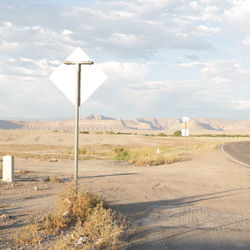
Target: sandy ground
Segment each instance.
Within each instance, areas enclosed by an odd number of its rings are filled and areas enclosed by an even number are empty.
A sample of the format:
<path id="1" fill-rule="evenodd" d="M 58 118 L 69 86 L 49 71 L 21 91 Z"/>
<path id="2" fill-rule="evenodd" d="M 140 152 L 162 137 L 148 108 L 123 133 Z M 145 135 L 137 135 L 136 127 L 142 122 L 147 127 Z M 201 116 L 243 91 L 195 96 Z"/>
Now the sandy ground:
<path id="1" fill-rule="evenodd" d="M 87 189 L 99 194 L 110 203 L 112 207 L 125 213 L 131 221 L 135 231 L 130 236 L 129 249 L 250 249 L 250 170 L 227 159 L 220 150 L 197 155 L 194 160 L 175 164 L 152 168 L 144 167 L 136 167 L 123 163 L 108 161 L 80 161 L 80 183 Z M 55 194 L 59 192 L 65 184 L 44 184 L 36 181 L 35 177 L 27 175 L 26 179 L 22 177 L 13 187 L 5 183 L 1 183 L 1 204 L 8 204 L 6 212 L 11 216 L 10 220 L 2 224 L 0 230 L 1 236 L 0 245 L 4 250 L 8 243 L 12 246 L 8 235 L 13 232 L 34 216 L 40 215 L 55 206 Z M 16 159 L 16 169 L 24 169 L 39 172 L 39 176 L 53 175 L 67 178 L 72 174 L 72 161 L 59 162 L 51 164 L 32 160 Z M 33 186 L 38 186 L 40 190 L 34 191 Z"/>
<path id="2" fill-rule="evenodd" d="M 122 162 L 98 160 L 80 161 L 79 168 L 79 182 L 84 189 L 93 191 L 108 201 L 111 207 L 124 213 L 130 219 L 132 231 L 129 236 L 127 249 L 244 249 L 250 249 L 250 169 L 232 161 L 219 149 L 208 151 L 201 151 L 192 155 L 188 161 L 155 167 L 138 167 Z M 34 172 L 23 175 L 17 174 L 15 185 L 0 182 L 0 195 L 1 205 L 7 205 L 0 210 L 10 215 L 8 220 L 0 221 L 0 249 L 15 249 L 10 237 L 28 221 L 43 214 L 54 207 L 56 202 L 56 195 L 61 191 L 71 178 L 73 171 L 73 161 L 69 160 L 60 161 L 52 163 L 33 159 L 16 159 L 15 164 L 16 170 L 29 170 Z M 55 176 L 66 179 L 64 183 L 43 183 L 38 180 L 44 176 Z M 40 187 L 36 192 L 34 186 Z"/>

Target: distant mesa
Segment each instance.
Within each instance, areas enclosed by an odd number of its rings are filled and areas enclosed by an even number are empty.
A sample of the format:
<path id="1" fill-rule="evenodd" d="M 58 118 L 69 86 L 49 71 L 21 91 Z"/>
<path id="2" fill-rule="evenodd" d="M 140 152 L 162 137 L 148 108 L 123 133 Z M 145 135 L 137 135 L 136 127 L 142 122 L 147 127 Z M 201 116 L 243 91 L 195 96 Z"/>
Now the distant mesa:
<path id="1" fill-rule="evenodd" d="M 0 120 L 0 129 L 4 130 L 15 129 L 19 129 L 23 127 L 22 122 L 12 121 Z"/>
<path id="2" fill-rule="evenodd" d="M 177 130 L 181 130 L 183 126 L 181 119 L 175 118 L 139 118 L 131 120 L 123 120 L 119 118 L 113 118 L 97 114 L 90 114 L 81 118 L 79 126 L 81 131 L 109 131 L 122 132 L 120 131 L 139 132 L 144 133 L 144 131 L 164 131 L 164 133 L 171 134 Z M 250 129 L 250 120 L 215 119 L 209 118 L 191 118 L 188 126 L 190 130 L 190 133 L 211 133 L 218 132 L 249 133 Z M 73 119 L 71 120 L 59 120 L 37 121 L 26 121 L 4 120 L 0 120 L 0 129 L 4 130 L 11 129 L 40 130 L 74 131 L 75 124 Z"/>
<path id="3" fill-rule="evenodd" d="M 116 120 L 115 118 L 107 117 L 102 115 L 96 114 L 90 114 L 82 118 L 80 119 L 82 120 Z"/>

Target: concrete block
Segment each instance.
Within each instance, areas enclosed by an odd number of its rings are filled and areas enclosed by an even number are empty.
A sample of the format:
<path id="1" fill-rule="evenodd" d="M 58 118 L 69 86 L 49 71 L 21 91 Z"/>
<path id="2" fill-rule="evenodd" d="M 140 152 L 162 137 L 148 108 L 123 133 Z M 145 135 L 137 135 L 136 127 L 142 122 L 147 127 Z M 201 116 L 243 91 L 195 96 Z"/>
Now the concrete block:
<path id="1" fill-rule="evenodd" d="M 5 156 L 3 156 L 3 167 L 2 180 L 8 182 L 14 182 L 14 157 L 9 155 Z"/>

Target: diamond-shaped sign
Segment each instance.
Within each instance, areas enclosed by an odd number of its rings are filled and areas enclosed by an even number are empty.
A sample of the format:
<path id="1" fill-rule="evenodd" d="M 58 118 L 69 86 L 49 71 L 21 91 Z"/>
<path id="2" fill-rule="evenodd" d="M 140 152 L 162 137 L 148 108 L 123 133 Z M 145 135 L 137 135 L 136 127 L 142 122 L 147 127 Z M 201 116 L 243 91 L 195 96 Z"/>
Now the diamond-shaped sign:
<path id="1" fill-rule="evenodd" d="M 68 99 L 75 105 L 76 99 L 76 65 L 69 65 L 61 64 L 50 76 L 51 81 L 55 84 Z M 105 74 L 98 66 L 94 64 L 95 65 L 81 65 L 81 103 L 84 103 L 107 78 Z M 80 48 L 76 48 L 72 53 L 65 61 L 73 61 L 77 62 L 84 61 L 90 61 L 90 59 L 86 53 Z"/>

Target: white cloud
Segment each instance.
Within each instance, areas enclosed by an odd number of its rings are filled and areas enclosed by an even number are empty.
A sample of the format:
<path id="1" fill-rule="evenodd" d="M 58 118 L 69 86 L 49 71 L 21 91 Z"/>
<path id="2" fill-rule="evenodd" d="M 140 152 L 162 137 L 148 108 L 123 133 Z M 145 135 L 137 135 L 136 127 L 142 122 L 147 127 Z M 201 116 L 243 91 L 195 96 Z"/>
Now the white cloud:
<path id="1" fill-rule="evenodd" d="M 194 9 L 198 9 L 199 5 L 197 1 L 191 1 L 193 2 L 189 3 L 190 7 Z"/>
<path id="2" fill-rule="evenodd" d="M 126 34 L 118 33 L 114 33 L 114 35 L 113 33 L 110 39 L 111 42 L 112 40 L 114 43 L 125 44 L 127 45 L 132 44 L 138 43 L 138 40 L 136 36 L 132 34 Z"/>
<path id="3" fill-rule="evenodd" d="M 130 114 L 139 113 L 144 110 L 154 115 L 158 108 L 163 115 L 179 113 L 188 107 L 193 113 L 192 107 L 198 107 L 205 112 L 214 109 L 209 113 L 216 112 L 218 107 L 225 110 L 232 105 L 229 100 L 247 100 L 246 94 L 248 90 L 250 75 L 248 57 L 243 62 L 242 57 L 248 53 L 250 42 L 250 30 L 245 27 L 250 26 L 250 10 L 248 1 L 224 0 L 194 0 L 190 1 L 180 0 L 157 0 L 91 1 L 87 4 L 83 1 L 72 1 L 76 4 L 63 5 L 57 1 L 52 4 L 41 3 L 44 8 L 38 8 L 36 1 L 21 2 L 13 0 L 11 10 L 3 0 L 0 4 L 0 70 L 1 102 L 9 104 L 14 103 L 16 107 L 31 111 L 29 104 L 34 102 L 42 111 L 44 106 L 50 112 L 47 102 L 53 104 L 53 98 L 57 98 L 59 105 L 54 101 L 56 108 L 60 107 L 64 99 L 51 87 L 48 77 L 55 67 L 60 64 L 75 47 L 81 47 L 89 56 L 94 58 L 109 77 L 107 81 L 85 105 L 88 110 L 98 109 L 110 110 Z M 15 101 L 10 95 L 17 92 Z M 41 93 L 38 102 L 35 97 Z M 177 64 L 181 57 L 182 63 Z M 24 86 L 20 89 L 19 83 Z M 238 50 L 233 47 L 237 45 Z M 40 93 L 42 88 L 44 92 Z M 210 107 L 211 103 L 215 105 Z"/>
<path id="4" fill-rule="evenodd" d="M 198 28 L 198 30 L 202 32 L 206 33 L 210 34 L 208 33 L 214 33 L 212 34 L 217 33 L 221 30 L 220 27 L 210 27 L 212 28 L 205 26 L 207 25 L 200 25 Z"/>
<path id="5" fill-rule="evenodd" d="M 73 33 L 71 30 L 65 29 L 64 29 L 62 33 L 62 35 L 69 35 Z"/>
<path id="6" fill-rule="evenodd" d="M 33 63 L 35 61 L 33 59 L 21 57 L 20 60 L 20 61 L 25 63 L 29 62 Z"/>
<path id="7" fill-rule="evenodd" d="M 11 42 L 4 40 L 3 40 L 0 46 L 0 49 L 3 50 L 8 50 L 6 51 L 17 49 L 19 47 L 19 43 L 17 42 Z"/>
<path id="8" fill-rule="evenodd" d="M 22 58 L 16 59 L 11 58 L 5 61 L 0 61 L 0 73 L 7 76 L 20 76 L 18 77 L 32 76 L 36 77 L 47 76 L 52 72 L 55 67 L 61 63 L 57 60 L 49 60 L 44 58 L 38 60 L 24 57 L 20 57 Z"/>
<path id="9" fill-rule="evenodd" d="M 116 10 L 118 11 L 112 11 L 112 15 L 117 15 L 118 17 L 125 18 L 135 18 L 137 15 L 136 14 L 132 12 L 124 11 Z"/>
<path id="10" fill-rule="evenodd" d="M 250 17 L 249 19 L 250 13 L 250 3 L 249 1 L 241 0 L 233 0 L 231 1 L 230 2 L 231 6 L 229 8 L 225 9 L 224 13 L 225 21 L 227 22 L 231 29 L 233 28 L 235 32 L 240 32 L 243 34 L 250 34 L 250 30 L 245 28 L 250 26 Z"/>
<path id="11" fill-rule="evenodd" d="M 24 57 L 23 52 L 29 49 L 33 51 L 41 57 L 44 53 L 48 54 L 52 52 L 56 55 L 60 51 L 69 53 L 74 47 L 78 46 L 99 54 L 112 55 L 116 57 L 131 58 L 146 58 L 151 56 L 163 49 L 169 49 L 208 50 L 214 47 L 211 41 L 201 34 L 208 34 L 212 35 L 220 31 L 220 27 L 212 23 L 222 12 L 222 7 L 224 0 L 219 3 L 215 1 L 205 2 L 201 0 L 197 1 L 169 0 L 153 0 L 127 1 L 105 1 L 93 2 L 90 7 L 78 5 L 61 8 L 55 13 L 51 11 L 44 12 L 36 9 L 35 3 L 29 6 L 35 10 L 30 9 L 29 18 L 24 15 L 21 21 L 17 22 L 16 15 L 17 9 L 13 15 L 9 14 L 9 21 L 3 23 L 5 31 L 0 36 L 4 36 L 8 42 L 20 41 L 20 49 L 14 51 Z M 32 47 L 26 45 L 28 40 Z M 7 40 L 10 36 L 12 40 Z M 20 7 L 20 13 L 23 11 Z"/>
<path id="12" fill-rule="evenodd" d="M 148 92 L 152 93 L 156 91 L 156 92 L 161 91 L 168 91 L 171 89 L 173 89 L 173 83 L 172 83 L 168 81 L 146 81 L 148 82 L 143 82 L 131 84 L 128 87 L 129 89 L 134 91 L 134 94 L 141 94 L 144 92 Z"/>
<path id="13" fill-rule="evenodd" d="M 237 61 L 233 60 L 214 60 L 212 61 L 204 62 L 196 61 L 188 63 L 182 63 L 177 65 L 180 67 L 200 67 L 200 72 L 203 78 L 206 79 L 210 80 L 211 82 L 222 83 L 233 82 L 238 80 L 243 77 L 250 77 L 250 70 L 248 69 L 244 69 Z"/>
<path id="14" fill-rule="evenodd" d="M 39 115 L 47 117 L 55 115 L 58 116 L 63 116 L 64 113 L 70 110 L 71 107 L 68 101 L 60 93 L 49 80 L 47 77 L 40 76 L 40 77 L 30 74 L 26 74 L 27 72 L 24 73 L 27 75 L 4 75 L 0 73 L 0 84 L 1 88 L 0 95 L 1 102 L 0 109 L 0 116 L 16 117 L 29 116 L 35 116 Z"/>
<path id="15" fill-rule="evenodd" d="M 113 61 L 112 62 L 108 62 L 102 63 L 99 64 L 100 68 L 106 73 L 110 81 L 114 82 L 115 81 L 123 81 L 127 82 L 136 81 L 140 81 L 144 80 L 147 75 L 149 71 L 149 66 L 144 64 L 134 63 L 124 63 Z"/>
<path id="16" fill-rule="evenodd" d="M 249 46 L 250 44 L 250 36 L 245 37 L 242 41 L 241 40 L 242 45 Z"/>
<path id="17" fill-rule="evenodd" d="M 250 108 L 250 101 L 242 100 L 233 100 L 232 102 L 231 100 L 232 107 L 237 110 L 249 110 Z"/>

